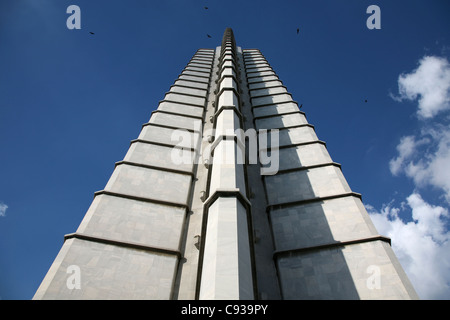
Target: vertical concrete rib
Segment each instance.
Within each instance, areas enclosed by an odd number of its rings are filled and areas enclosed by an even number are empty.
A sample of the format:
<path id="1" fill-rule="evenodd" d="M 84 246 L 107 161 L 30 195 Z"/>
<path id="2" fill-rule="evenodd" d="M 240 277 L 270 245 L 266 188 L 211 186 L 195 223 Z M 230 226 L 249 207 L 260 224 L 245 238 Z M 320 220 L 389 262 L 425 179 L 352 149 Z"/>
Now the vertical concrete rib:
<path id="1" fill-rule="evenodd" d="M 215 106 L 214 125 L 215 129 L 211 152 L 212 156 L 208 197 L 204 205 L 203 239 L 201 253 L 201 261 L 198 294 L 198 299 L 253 299 L 255 290 L 253 276 L 252 257 L 249 228 L 251 224 L 249 214 L 250 203 L 247 198 L 246 184 L 244 171 L 245 153 L 245 144 L 241 135 L 237 134 L 242 127 L 242 116 L 240 110 L 240 100 L 235 40 L 231 29 L 227 29 L 224 34 L 220 54 Z"/>

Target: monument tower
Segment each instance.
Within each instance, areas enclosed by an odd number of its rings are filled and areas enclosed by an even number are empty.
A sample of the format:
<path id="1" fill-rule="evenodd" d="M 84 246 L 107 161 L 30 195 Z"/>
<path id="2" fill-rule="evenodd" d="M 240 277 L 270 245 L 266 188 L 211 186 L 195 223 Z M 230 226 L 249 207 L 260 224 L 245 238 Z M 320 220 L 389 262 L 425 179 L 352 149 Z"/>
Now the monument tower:
<path id="1" fill-rule="evenodd" d="M 33 299 L 413 299 L 417 295 L 392 250 L 389 239 L 378 234 L 361 201 L 361 195 L 352 191 L 345 180 L 339 164 L 332 161 L 324 142 L 318 139 L 315 130 L 260 51 L 236 46 L 232 29 L 226 28 L 221 45 L 215 49 L 198 49 L 142 128 L 138 138 L 132 141 L 123 161 L 118 162 L 104 190 L 96 192 L 92 203 L 76 232 L 66 235 L 61 249 L 36 293 Z"/>

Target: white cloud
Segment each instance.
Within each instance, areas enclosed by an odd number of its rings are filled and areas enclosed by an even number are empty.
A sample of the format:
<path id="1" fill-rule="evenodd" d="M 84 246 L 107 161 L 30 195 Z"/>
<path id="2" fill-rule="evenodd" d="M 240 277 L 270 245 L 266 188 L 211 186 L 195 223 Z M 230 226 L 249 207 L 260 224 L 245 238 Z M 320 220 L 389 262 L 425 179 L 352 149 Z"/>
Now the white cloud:
<path id="1" fill-rule="evenodd" d="M 2 217 L 6 216 L 6 211 L 8 207 L 6 204 L 0 202 L 0 217 Z"/>
<path id="2" fill-rule="evenodd" d="M 392 96 L 395 100 L 400 101 L 404 99 L 413 101 L 417 99 L 419 103 L 417 112 L 420 118 L 431 118 L 438 114 L 439 112 L 450 109 L 450 65 L 446 58 L 432 56 L 424 56 L 419 62 L 419 67 L 409 74 L 401 74 L 398 79 L 399 97 Z"/>
<path id="3" fill-rule="evenodd" d="M 395 176 L 403 173 L 414 181 L 415 187 L 421 188 L 431 186 L 443 192 L 448 202 L 450 203 L 450 132 L 449 117 L 436 117 L 437 114 L 450 109 L 450 64 L 446 58 L 431 56 L 425 56 L 419 62 L 419 67 L 410 73 L 400 75 L 398 79 L 400 97 L 392 97 L 398 101 L 405 99 L 413 101 L 418 99 L 417 111 L 420 120 L 428 120 L 424 122 L 418 122 L 422 128 L 420 134 L 403 136 L 397 146 L 397 156 L 391 159 L 389 163 L 390 172 Z"/>
<path id="4" fill-rule="evenodd" d="M 440 206 L 433 206 L 424 201 L 418 193 L 412 193 L 398 209 L 391 204 L 385 205 L 378 213 L 372 206 L 368 205 L 366 207 L 379 233 L 392 238 L 392 247 L 420 297 L 424 299 L 450 299 L 450 244 L 450 234 L 446 227 L 449 215 L 448 210 Z M 405 222 L 398 216 L 401 211 L 411 209 L 412 221 Z"/>
<path id="5" fill-rule="evenodd" d="M 442 193 L 450 205 L 450 133 L 449 118 L 435 116 L 450 109 L 450 65 L 446 58 L 427 56 L 419 61 L 419 65 L 417 69 L 408 74 L 401 74 L 398 79 L 399 97 L 391 96 L 396 101 L 408 100 L 413 101 L 418 100 L 417 111 L 419 122 L 420 133 L 415 135 L 407 135 L 401 138 L 397 146 L 397 155 L 390 160 L 389 165 L 390 170 L 393 175 L 403 174 L 412 180 L 416 191 L 404 200 L 399 207 L 394 207 L 391 203 L 384 205 L 380 212 L 370 206 L 366 207 L 375 225 L 380 233 L 391 238 L 393 249 L 420 296 L 425 299 L 450 299 L 450 252 L 449 211 L 445 207 L 430 204 L 423 200 L 419 193 L 422 188 L 433 187 L 428 191 L 433 190 Z M 404 216 L 406 220 L 400 219 L 400 213 Z"/>
<path id="6" fill-rule="evenodd" d="M 450 204 L 450 129 L 448 125 L 432 124 L 435 127 L 430 127 L 422 130 L 418 137 L 414 136 L 406 136 L 401 138 L 397 148 L 398 155 L 389 161 L 389 169 L 394 176 L 403 173 L 408 177 L 412 179 L 416 187 L 421 188 L 431 186 L 442 192 Z"/>
<path id="7" fill-rule="evenodd" d="M 423 182 L 441 189 L 445 192 L 446 199 L 450 204 L 450 128 L 446 127 L 441 127 L 440 130 L 429 130 L 428 132 L 434 136 L 433 138 L 437 146 L 435 151 L 426 155 L 428 157 L 423 161 L 424 165 L 417 170 L 417 176 L 421 178 Z M 407 172 L 408 176 L 413 177 L 411 172 Z M 417 181 L 418 184 L 421 181 Z"/>
<path id="8" fill-rule="evenodd" d="M 418 141 L 417 142 L 414 136 L 405 136 L 400 139 L 400 143 L 396 147 L 399 155 L 394 159 L 391 160 L 389 164 L 390 170 L 393 175 L 398 175 L 402 170 L 406 161 L 408 160 L 415 154 L 417 147 L 425 143 L 429 142 L 429 140 L 425 138 Z"/>

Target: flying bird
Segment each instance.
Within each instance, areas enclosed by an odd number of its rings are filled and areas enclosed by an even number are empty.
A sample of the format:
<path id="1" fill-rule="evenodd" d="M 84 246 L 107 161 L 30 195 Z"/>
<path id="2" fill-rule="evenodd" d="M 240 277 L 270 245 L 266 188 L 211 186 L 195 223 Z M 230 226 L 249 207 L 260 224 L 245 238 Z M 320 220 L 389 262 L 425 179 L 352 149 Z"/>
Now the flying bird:
<path id="1" fill-rule="evenodd" d="M 90 32 L 89 33 L 93 35 L 96 33 Z"/>
<path id="2" fill-rule="evenodd" d="M 212 38 L 208 33 L 207 36 L 208 38 Z"/>
<path id="3" fill-rule="evenodd" d="M 301 109 L 303 105 L 302 103 L 299 107 L 299 109 Z"/>
<path id="4" fill-rule="evenodd" d="M 208 10 L 208 7 L 205 6 L 204 9 L 207 10 Z"/>
<path id="5" fill-rule="evenodd" d="M 369 101 L 366 99 L 365 102 L 366 103 Z"/>
<path id="6" fill-rule="evenodd" d="M 299 28 L 297 28 L 297 34 L 299 34 Z"/>

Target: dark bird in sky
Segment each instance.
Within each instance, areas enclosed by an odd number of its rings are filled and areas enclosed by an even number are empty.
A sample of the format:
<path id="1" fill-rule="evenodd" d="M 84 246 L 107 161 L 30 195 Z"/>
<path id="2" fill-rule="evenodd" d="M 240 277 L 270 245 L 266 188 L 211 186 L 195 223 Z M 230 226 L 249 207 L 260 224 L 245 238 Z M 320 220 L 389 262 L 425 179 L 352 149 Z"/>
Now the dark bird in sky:
<path id="1" fill-rule="evenodd" d="M 89 33 L 93 35 L 96 33 L 90 32 Z"/>
<path id="2" fill-rule="evenodd" d="M 207 10 L 208 10 L 208 7 L 205 6 L 204 9 Z"/>
<path id="3" fill-rule="evenodd" d="M 212 38 L 211 37 L 208 33 L 207 36 L 208 38 Z"/>
<path id="4" fill-rule="evenodd" d="M 299 107 L 299 109 L 301 109 L 303 105 L 301 104 Z"/>
<path id="5" fill-rule="evenodd" d="M 297 34 L 299 34 L 299 28 L 297 28 Z"/>
<path id="6" fill-rule="evenodd" d="M 366 103 L 369 101 L 366 99 L 365 102 Z"/>

